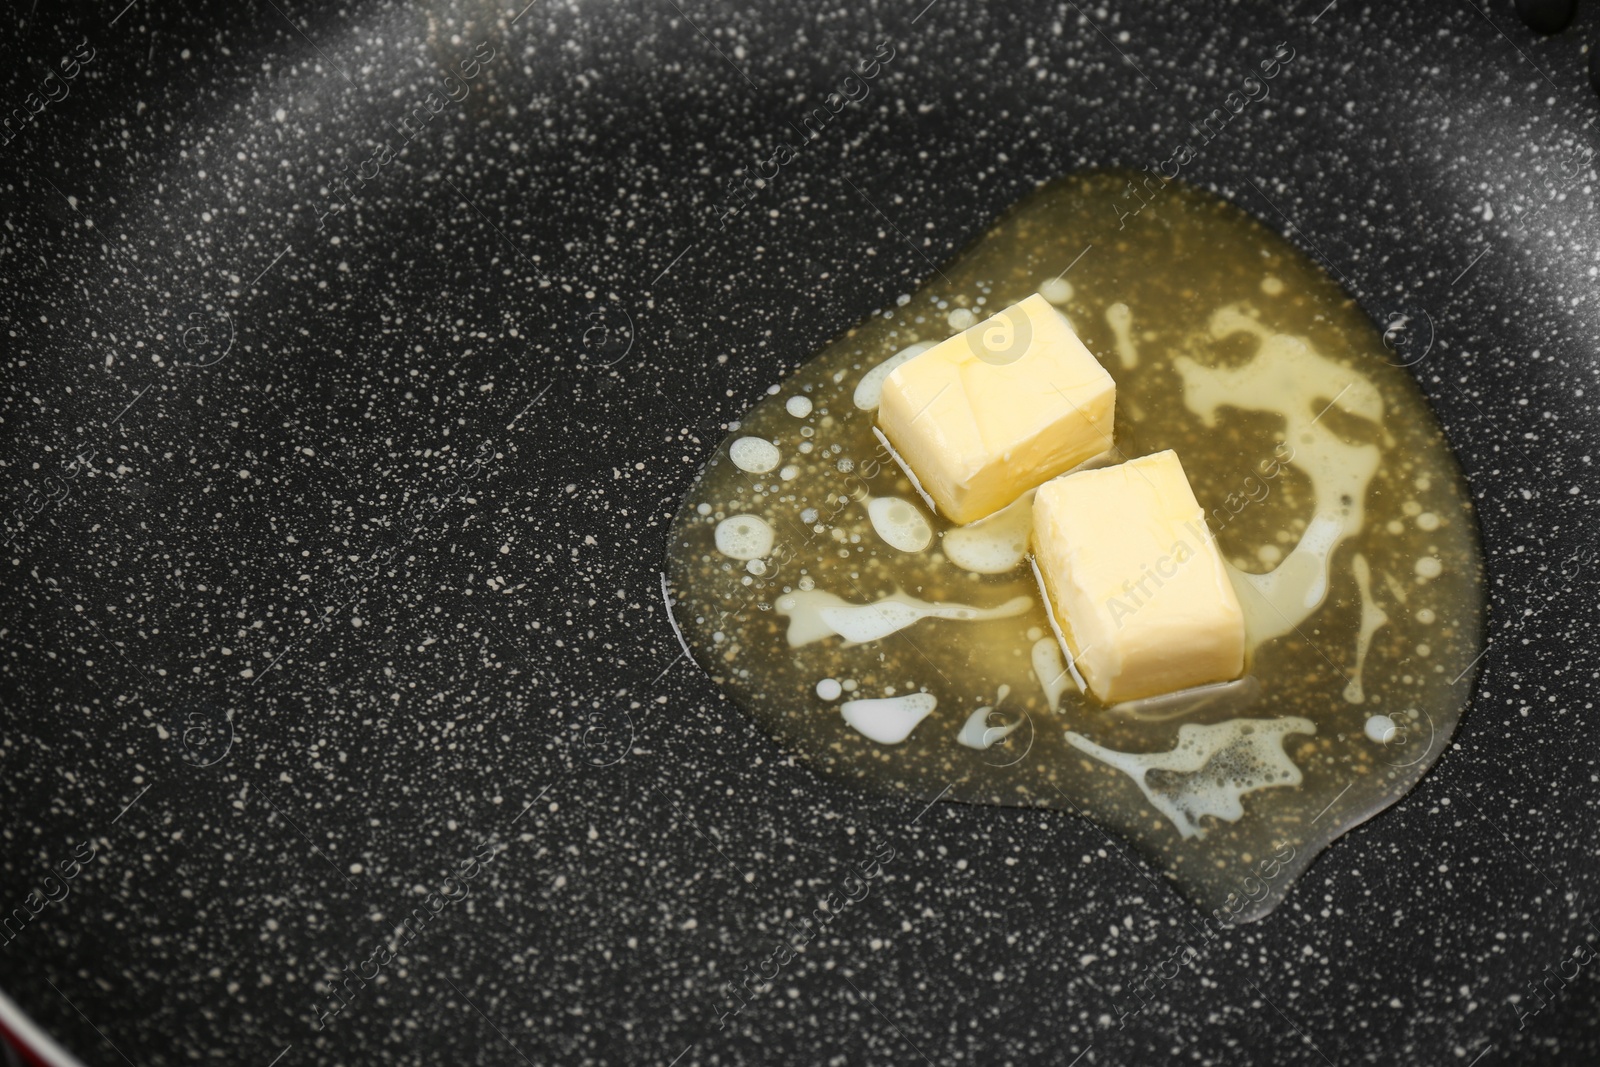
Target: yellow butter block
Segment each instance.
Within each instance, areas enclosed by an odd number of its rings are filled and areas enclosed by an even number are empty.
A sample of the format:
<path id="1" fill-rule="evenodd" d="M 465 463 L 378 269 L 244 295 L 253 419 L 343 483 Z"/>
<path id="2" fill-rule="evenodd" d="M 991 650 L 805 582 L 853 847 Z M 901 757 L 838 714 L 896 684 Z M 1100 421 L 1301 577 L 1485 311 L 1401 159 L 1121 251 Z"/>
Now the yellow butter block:
<path id="1" fill-rule="evenodd" d="M 885 381 L 879 410 L 879 426 L 942 513 L 958 525 L 974 522 L 1006 506 L 1025 492 L 1113 446 L 1115 382 L 1074 333 L 1064 316 L 1037 293 L 898 366 Z"/>
<path id="2" fill-rule="evenodd" d="M 1039 488 L 1033 504 L 1033 549 L 1049 600 L 1077 668 L 1095 697 L 1110 704 L 1236 678 L 1244 671 L 1245 631 L 1243 612 L 1222 559 L 1176 453 L 1168 450 L 1117 465 L 1058 477 Z"/>

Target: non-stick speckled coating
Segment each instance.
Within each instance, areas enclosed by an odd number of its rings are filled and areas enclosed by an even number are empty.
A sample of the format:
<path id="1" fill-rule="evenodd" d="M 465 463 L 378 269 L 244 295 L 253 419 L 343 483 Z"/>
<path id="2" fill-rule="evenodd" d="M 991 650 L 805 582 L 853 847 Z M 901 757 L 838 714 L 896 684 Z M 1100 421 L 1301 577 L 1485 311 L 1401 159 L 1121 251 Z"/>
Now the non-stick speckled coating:
<path id="1" fill-rule="evenodd" d="M 977 4 L 757 7 L 675 1 L 319 7 L 276 0 L 220 7 L 140 0 L 9 11 L 4 107 L 55 95 L 0 148 L 4 468 L 0 908 L 29 916 L 0 949 L 4 991 L 88 1063 L 1074 1063 L 1589 1063 L 1597 1053 L 1595 779 L 1596 256 L 1594 98 L 1582 70 L 1597 15 L 1548 40 L 1522 29 L 1509 5 Z M 1081 165 L 1166 159 L 1282 40 L 1296 58 L 1184 172 L 1282 228 L 1336 271 L 1378 321 L 1409 317 L 1397 340 L 1451 433 L 1479 506 L 1492 593 L 1490 644 L 1464 728 L 1417 793 L 1332 848 L 1269 919 L 1200 939 L 1194 910 L 1090 824 L 1056 813 L 891 804 L 832 788 L 786 758 L 679 653 L 658 575 L 667 518 L 726 424 L 832 335 L 895 300 L 1036 183 Z M 869 89 L 723 227 L 729 182 L 760 162 L 882 41 L 894 52 Z M 889 850 L 869 888 L 719 1029 L 731 983 L 763 971 L 796 920 Z M 442 106 L 337 215 L 329 185 L 373 156 L 432 88 Z M 434 916 L 382 963 L 395 924 L 443 885 Z M 323 982 L 345 968 L 373 977 L 339 1013 Z M 483 46 L 493 51 L 455 103 L 442 77 Z M 94 59 L 44 84 L 86 36 Z"/>

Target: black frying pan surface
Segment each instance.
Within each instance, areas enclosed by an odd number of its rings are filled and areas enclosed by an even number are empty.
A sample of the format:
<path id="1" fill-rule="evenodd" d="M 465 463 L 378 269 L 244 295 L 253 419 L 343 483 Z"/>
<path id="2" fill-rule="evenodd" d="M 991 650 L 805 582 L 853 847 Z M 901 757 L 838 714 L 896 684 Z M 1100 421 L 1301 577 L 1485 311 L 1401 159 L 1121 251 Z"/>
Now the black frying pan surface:
<path id="1" fill-rule="evenodd" d="M 1595 978 L 1580 963 L 1595 932 L 1596 349 L 1595 100 L 1581 70 L 1596 13 L 1551 39 L 1526 31 L 1508 5 L 872 4 L 863 9 L 687 3 L 207 5 L 144 1 L 13 8 L 5 41 L 5 107 L 26 107 L 0 152 L 5 537 L 0 614 L 0 862 L 7 927 L 0 988 L 85 1063 L 1296 1063 L 1591 1063 L 1600 1049 Z M 663 531 L 682 493 L 731 420 L 828 338 L 908 291 L 1033 185 L 1079 166 L 1163 159 L 1281 41 L 1297 54 L 1267 100 L 1235 118 L 1185 176 L 1232 198 L 1321 258 L 1394 336 L 1453 440 L 1481 512 L 1493 638 L 1455 743 L 1411 797 L 1335 845 L 1268 919 L 1197 941 L 1192 907 L 1091 824 L 1059 814 L 889 802 L 834 787 L 785 757 L 681 655 L 662 602 Z M 883 41 L 893 53 L 870 92 L 728 220 L 728 187 Z M 873 861 L 881 874 L 791 961 L 772 962 L 787 926 Z M 777 968 L 772 988 L 729 1017 L 727 984 Z"/>

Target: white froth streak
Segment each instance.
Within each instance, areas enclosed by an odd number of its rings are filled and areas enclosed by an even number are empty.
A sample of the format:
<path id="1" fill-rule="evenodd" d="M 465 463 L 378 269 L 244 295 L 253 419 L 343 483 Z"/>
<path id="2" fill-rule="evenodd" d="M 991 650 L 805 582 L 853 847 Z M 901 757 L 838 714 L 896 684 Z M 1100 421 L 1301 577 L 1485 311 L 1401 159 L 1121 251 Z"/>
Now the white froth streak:
<path id="1" fill-rule="evenodd" d="M 1108 306 L 1105 311 L 1105 318 L 1114 335 L 1114 347 L 1123 368 L 1134 368 L 1139 360 L 1138 351 L 1132 336 L 1132 312 L 1126 303 L 1117 302 Z"/>
<path id="2" fill-rule="evenodd" d="M 1184 838 L 1203 837 L 1206 831 L 1200 820 L 1207 816 L 1234 822 L 1243 816 L 1242 797 L 1247 793 L 1273 786 L 1298 786 L 1304 776 L 1281 746 L 1288 733 L 1315 735 L 1317 726 L 1309 720 L 1293 716 L 1269 720 L 1236 718 L 1214 725 L 1185 724 L 1179 728 L 1177 745 L 1167 752 L 1131 753 L 1105 748 L 1070 730 L 1066 740 L 1081 751 L 1130 776 L 1152 806 L 1168 818 Z M 1205 779 L 1204 771 L 1218 755 L 1242 747 L 1253 774 L 1241 775 L 1236 768 L 1230 778 Z M 1167 791 L 1150 787 L 1148 774 L 1159 770 L 1190 776 Z"/>
<path id="3" fill-rule="evenodd" d="M 1344 698 L 1348 703 L 1359 704 L 1364 702 L 1363 674 L 1366 660 L 1376 631 L 1388 623 L 1389 617 L 1377 604 L 1372 594 L 1370 566 L 1364 554 L 1358 553 L 1353 558 L 1352 564 L 1361 600 L 1361 614 L 1355 652 L 1355 660 L 1350 679 L 1343 693 Z"/>
<path id="4" fill-rule="evenodd" d="M 1055 712 L 1059 710 L 1061 694 L 1071 685 L 1069 671 L 1062 658 L 1059 643 L 1054 637 L 1041 637 L 1034 644 L 1031 651 L 1031 661 L 1034 672 L 1044 691 L 1050 711 Z"/>
<path id="5" fill-rule="evenodd" d="M 945 531 L 942 540 L 942 547 L 946 557 L 955 565 L 973 573 L 998 574 L 1012 572 L 1026 555 L 1032 516 L 1032 503 L 1036 490 L 1030 489 L 1002 509 L 972 523 Z"/>
<path id="6" fill-rule="evenodd" d="M 882 744 L 898 744 L 904 741 L 921 721 L 934 711 L 938 699 L 931 694 L 919 692 L 902 696 L 873 699 L 852 700 L 841 705 L 840 711 L 846 723 L 869 739 Z"/>
<path id="7" fill-rule="evenodd" d="M 791 647 L 800 647 L 831 636 L 843 637 L 848 645 L 862 644 L 887 637 L 925 618 L 936 618 L 950 621 L 979 622 L 1011 617 L 1025 613 L 1032 605 L 1032 598 L 1020 595 L 994 608 L 981 608 L 959 603 L 925 601 L 902 594 L 893 594 L 867 604 L 853 604 L 834 594 L 821 590 L 800 590 L 783 594 L 776 602 L 776 611 L 791 618 L 786 639 Z"/>
<path id="8" fill-rule="evenodd" d="M 1315 499 L 1312 518 L 1295 549 L 1271 572 L 1257 575 L 1227 566 L 1245 612 L 1248 643 L 1252 648 L 1293 631 L 1320 606 L 1326 596 L 1333 555 L 1344 539 L 1359 532 L 1364 524 L 1364 500 L 1382 456 L 1377 445 L 1346 441 L 1321 420 L 1334 406 L 1383 430 L 1384 400 L 1370 381 L 1353 368 L 1320 354 L 1303 338 L 1274 332 L 1235 305 L 1219 309 L 1211 318 L 1208 331 L 1216 341 L 1243 332 L 1256 338 L 1257 348 L 1250 361 L 1231 367 L 1209 367 L 1179 355 L 1173 363 L 1183 381 L 1185 405 L 1209 427 L 1216 426 L 1219 408 L 1273 412 L 1284 420 L 1284 438 L 1292 450 L 1285 460 L 1309 476 Z M 1323 408 L 1314 409 L 1318 400 L 1331 397 Z"/>
<path id="9" fill-rule="evenodd" d="M 859 410 L 873 410 L 879 406 L 884 383 L 889 375 L 900 365 L 934 347 L 937 342 L 925 341 L 914 343 L 900 350 L 867 371 L 858 383 L 853 396 L 853 403 Z"/>
<path id="10" fill-rule="evenodd" d="M 899 497 L 868 497 L 866 504 L 872 527 L 881 539 L 895 549 L 910 553 L 919 552 L 927 548 L 933 541 L 933 532 L 929 523 L 913 505 Z M 896 520 L 895 513 L 900 508 L 904 508 L 906 513 L 902 520 Z"/>

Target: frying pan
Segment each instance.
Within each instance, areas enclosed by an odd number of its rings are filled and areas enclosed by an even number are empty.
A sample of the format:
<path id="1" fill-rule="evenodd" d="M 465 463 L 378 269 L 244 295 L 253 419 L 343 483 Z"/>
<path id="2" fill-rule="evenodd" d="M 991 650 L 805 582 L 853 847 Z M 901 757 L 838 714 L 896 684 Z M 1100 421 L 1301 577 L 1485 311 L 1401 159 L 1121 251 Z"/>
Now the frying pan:
<path id="1" fill-rule="evenodd" d="M 931 3 L 757 7 L 700 0 L 304 4 L 101 1 L 15 7 L 7 16 L 3 163 L 0 314 L 4 318 L 3 869 L 2 1022 L 47 1063 L 1084 1063 L 1592 1063 L 1597 1053 L 1594 681 L 1596 376 L 1594 98 L 1582 71 L 1597 12 L 1549 38 L 1523 28 L 1509 4 Z M 882 800 L 819 779 L 755 729 L 683 654 L 662 596 L 665 523 L 731 420 L 826 340 L 909 291 L 1035 184 L 1080 166 L 1159 161 L 1281 41 L 1297 52 L 1291 70 L 1197 158 L 1185 177 L 1233 199 L 1319 258 L 1384 329 L 1434 405 L 1472 485 L 1487 555 L 1491 635 L 1464 723 L 1433 772 L 1403 802 L 1335 844 L 1268 918 L 1190 946 L 1193 907 L 1094 825 L 1062 814 Z M 796 160 L 745 185 L 787 131 L 884 43 L 894 59 Z M 831 894 L 839 906 L 790 959 L 774 949 Z M 846 905 L 840 885 L 869 868 L 868 895 Z"/>

